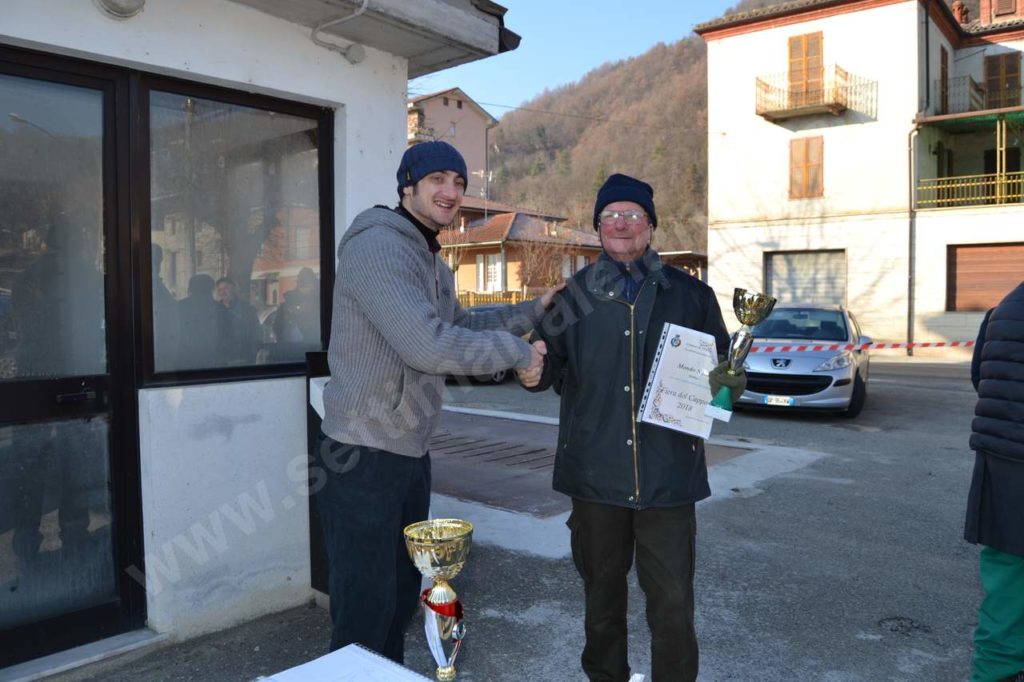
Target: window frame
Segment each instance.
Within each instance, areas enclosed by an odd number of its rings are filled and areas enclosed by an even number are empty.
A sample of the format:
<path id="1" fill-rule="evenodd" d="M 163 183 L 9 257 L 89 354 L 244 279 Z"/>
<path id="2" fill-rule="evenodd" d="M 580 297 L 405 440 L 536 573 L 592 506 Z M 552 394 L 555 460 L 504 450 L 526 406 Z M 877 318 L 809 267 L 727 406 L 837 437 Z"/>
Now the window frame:
<path id="1" fill-rule="evenodd" d="M 305 360 L 282 363 L 156 372 L 153 322 L 151 239 L 152 230 L 151 217 L 150 93 L 155 91 L 199 98 L 307 118 L 316 122 L 318 134 L 317 154 L 320 237 L 320 294 L 321 350 L 326 350 L 330 333 L 334 276 L 334 113 L 333 109 L 168 77 L 134 72 L 132 79 L 132 175 L 132 220 L 135 230 L 137 277 L 133 283 L 140 295 L 136 299 L 135 309 L 138 368 L 141 388 L 159 387 L 300 376 L 305 376 Z"/>
<path id="2" fill-rule="evenodd" d="M 1022 54 L 1019 50 L 984 56 L 984 80 L 986 91 L 986 108 L 990 109 L 1021 105 L 1021 88 Z M 994 89 L 990 86 L 997 85 Z"/>

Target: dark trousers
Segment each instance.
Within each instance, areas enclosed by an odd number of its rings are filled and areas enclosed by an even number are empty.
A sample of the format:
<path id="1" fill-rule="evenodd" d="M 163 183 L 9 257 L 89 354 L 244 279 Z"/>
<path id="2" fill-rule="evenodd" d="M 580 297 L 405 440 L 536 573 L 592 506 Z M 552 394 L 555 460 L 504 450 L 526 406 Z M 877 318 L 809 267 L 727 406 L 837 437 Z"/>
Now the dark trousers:
<path id="1" fill-rule="evenodd" d="M 685 682 L 697 680 L 698 652 L 694 623 L 694 604 L 693 589 L 696 527 L 694 506 L 638 510 L 574 500 L 569 521 L 573 559 L 585 587 L 585 645 L 581 660 L 583 669 L 591 682 L 626 682 L 630 676 L 627 652 L 627 577 L 635 551 L 638 581 L 646 597 L 646 616 L 651 635 L 652 682 Z"/>
<path id="2" fill-rule="evenodd" d="M 429 454 L 417 459 L 375 449 L 345 444 L 325 439 L 311 471 L 328 557 L 330 608 L 332 624 L 331 652 L 350 643 L 358 643 L 402 664 L 404 656 L 404 632 L 411 618 L 418 611 L 421 576 L 409 558 L 404 544 L 403 529 L 408 524 L 427 519 L 431 478 Z"/>

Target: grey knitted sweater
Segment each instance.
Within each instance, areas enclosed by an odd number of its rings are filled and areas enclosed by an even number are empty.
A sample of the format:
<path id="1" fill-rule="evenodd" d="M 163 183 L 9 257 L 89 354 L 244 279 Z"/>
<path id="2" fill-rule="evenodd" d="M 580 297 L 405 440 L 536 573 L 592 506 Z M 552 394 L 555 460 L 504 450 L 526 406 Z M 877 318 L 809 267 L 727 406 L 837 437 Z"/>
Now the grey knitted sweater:
<path id="1" fill-rule="evenodd" d="M 339 244 L 330 341 L 328 353 L 331 377 L 324 391 L 325 418 L 322 425 L 323 433 L 340 442 L 362 445 L 414 457 L 422 457 L 439 418 L 445 375 L 479 375 L 513 367 L 528 367 L 531 355 L 530 346 L 518 336 L 530 331 L 543 312 L 538 298 L 493 313 L 469 314 L 459 306 L 454 295 L 454 277 L 445 263 L 429 250 L 422 235 L 412 223 L 388 208 L 376 207 L 358 214 Z"/>

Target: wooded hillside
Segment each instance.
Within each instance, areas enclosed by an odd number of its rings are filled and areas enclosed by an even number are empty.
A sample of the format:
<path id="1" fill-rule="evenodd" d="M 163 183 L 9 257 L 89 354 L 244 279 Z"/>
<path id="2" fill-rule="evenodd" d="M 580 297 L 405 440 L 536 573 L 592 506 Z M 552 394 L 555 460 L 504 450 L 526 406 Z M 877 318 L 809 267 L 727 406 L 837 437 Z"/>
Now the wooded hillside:
<path id="1" fill-rule="evenodd" d="M 706 251 L 707 115 L 706 78 L 706 50 L 704 42 L 691 32 L 690 36 L 672 44 L 660 43 L 639 57 L 602 65 L 585 75 L 580 81 L 544 92 L 518 109 L 505 114 L 491 136 L 492 199 L 568 217 L 573 225 L 589 227 L 597 188 L 610 172 L 625 172 L 652 183 L 659 220 L 654 246 L 661 250 L 688 249 Z M 732 14 L 780 4 L 779 0 L 744 0 L 726 13 Z M 968 3 L 976 13 L 976 0 Z"/>
<path id="2" fill-rule="evenodd" d="M 660 249 L 706 250 L 706 158 L 707 136 L 706 53 L 704 42 L 693 34 L 673 44 L 660 43 L 641 56 L 599 66 L 577 82 L 546 91 L 516 110 L 505 114 L 491 134 L 492 197 L 498 201 L 567 216 L 573 224 L 589 227 L 597 188 L 610 173 L 622 172 L 644 179 L 653 185 L 659 222 L 654 244 Z M 777 3 L 771 0 L 745 0 L 728 13 L 748 11 Z"/>

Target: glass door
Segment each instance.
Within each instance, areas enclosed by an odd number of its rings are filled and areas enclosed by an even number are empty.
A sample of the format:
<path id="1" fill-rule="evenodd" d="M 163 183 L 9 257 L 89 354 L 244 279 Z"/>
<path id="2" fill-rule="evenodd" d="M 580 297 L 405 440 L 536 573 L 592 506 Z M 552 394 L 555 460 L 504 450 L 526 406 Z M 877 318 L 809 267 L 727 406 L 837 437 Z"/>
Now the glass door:
<path id="1" fill-rule="evenodd" d="M 122 472 L 114 453 L 119 442 L 115 375 L 122 363 L 110 361 L 117 348 L 111 295 L 116 285 L 116 227 L 113 116 L 116 81 L 48 70 L 4 60 L 0 53 L 0 342 L 0 668 L 126 629 L 134 623 L 125 598 L 134 588 L 122 584 L 120 567 L 129 558 L 117 515 L 124 513 Z M 122 450 L 120 459 L 132 461 L 133 446 Z"/>

